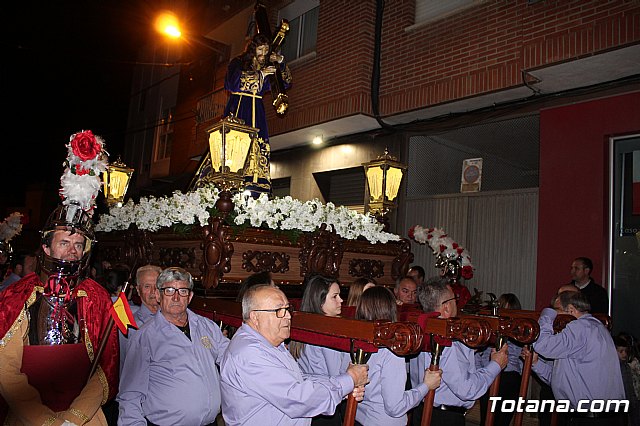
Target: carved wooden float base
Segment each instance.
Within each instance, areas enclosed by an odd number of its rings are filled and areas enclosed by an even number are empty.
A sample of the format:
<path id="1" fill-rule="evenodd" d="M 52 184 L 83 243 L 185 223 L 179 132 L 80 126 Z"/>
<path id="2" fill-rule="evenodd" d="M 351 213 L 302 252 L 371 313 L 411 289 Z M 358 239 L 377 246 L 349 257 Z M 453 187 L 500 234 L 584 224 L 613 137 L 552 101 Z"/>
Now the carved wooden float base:
<path id="1" fill-rule="evenodd" d="M 205 289 L 207 294 L 218 287 L 226 293 L 230 285 L 239 283 L 251 274 L 262 271 L 270 271 L 275 283 L 281 285 L 300 285 L 307 276 L 317 273 L 334 277 L 344 286 L 361 277 L 372 278 L 379 284 L 393 286 L 398 278 L 405 276 L 413 257 L 409 241 L 405 239 L 395 242 L 372 244 L 366 241 L 343 239 L 323 225 L 313 233 L 303 233 L 293 242 L 286 234 L 263 229 L 229 227 L 218 217 L 209 220 L 209 224 L 203 227 L 193 227 L 189 233 L 176 233 L 167 228 L 156 232 L 140 231 L 133 227 L 126 231 L 98 232 L 97 261 L 107 260 L 114 266 L 122 265 L 128 268 L 134 268 L 151 263 L 162 267 L 179 266 L 189 271 L 194 277 L 199 287 Z"/>

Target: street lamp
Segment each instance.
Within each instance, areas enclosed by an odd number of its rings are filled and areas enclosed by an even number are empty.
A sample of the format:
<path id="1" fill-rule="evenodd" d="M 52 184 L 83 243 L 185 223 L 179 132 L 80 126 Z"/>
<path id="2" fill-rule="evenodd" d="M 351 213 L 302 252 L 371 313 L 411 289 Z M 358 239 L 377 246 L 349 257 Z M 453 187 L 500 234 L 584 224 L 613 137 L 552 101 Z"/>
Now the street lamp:
<path id="1" fill-rule="evenodd" d="M 155 27 L 156 31 L 172 39 L 179 40 L 185 40 L 188 42 L 193 42 L 213 51 L 222 56 L 225 54 L 224 47 L 222 44 L 199 34 L 194 34 L 183 30 L 177 17 L 171 12 L 166 11 L 162 13 L 156 18 Z"/>
<path id="2" fill-rule="evenodd" d="M 127 167 L 119 157 L 116 161 L 108 165 L 106 172 L 103 175 L 103 182 L 105 198 L 109 207 L 116 205 L 119 207 L 122 206 L 124 198 L 130 182 L 134 169 Z"/>
<path id="3" fill-rule="evenodd" d="M 385 216 L 389 211 L 397 206 L 397 197 L 403 175 L 407 167 L 398 161 L 396 157 L 390 155 L 386 147 L 384 153 L 374 160 L 362 164 L 365 169 L 366 179 L 366 184 L 368 195 L 365 202 L 365 211 L 370 211 L 383 223 L 387 224 Z"/>

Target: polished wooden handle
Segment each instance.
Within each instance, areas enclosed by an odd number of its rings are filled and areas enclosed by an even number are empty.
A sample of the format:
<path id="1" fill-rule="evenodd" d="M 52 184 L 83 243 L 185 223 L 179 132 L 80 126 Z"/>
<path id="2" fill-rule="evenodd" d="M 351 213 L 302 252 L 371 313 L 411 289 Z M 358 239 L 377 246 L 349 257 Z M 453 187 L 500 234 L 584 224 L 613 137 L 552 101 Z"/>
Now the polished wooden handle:
<path id="1" fill-rule="evenodd" d="M 519 394 L 519 397 L 526 398 L 529 382 L 532 364 L 533 354 L 534 353 L 530 352 L 524 357 L 523 364 L 522 375 Z M 516 411 L 514 418 L 514 426 L 522 426 L 523 417 L 523 413 L 520 411 Z M 527 346 L 531 352 L 531 345 L 527 345 Z"/>

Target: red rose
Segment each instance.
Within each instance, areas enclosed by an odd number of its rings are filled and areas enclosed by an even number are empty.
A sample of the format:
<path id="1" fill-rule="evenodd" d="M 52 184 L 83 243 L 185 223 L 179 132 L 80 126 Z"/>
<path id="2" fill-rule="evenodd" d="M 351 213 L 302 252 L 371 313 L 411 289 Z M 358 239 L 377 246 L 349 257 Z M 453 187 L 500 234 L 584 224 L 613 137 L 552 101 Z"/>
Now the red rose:
<path id="1" fill-rule="evenodd" d="M 416 226 L 412 227 L 411 227 L 408 232 L 408 235 L 410 239 L 414 239 L 415 233 L 414 235 L 415 227 Z"/>
<path id="2" fill-rule="evenodd" d="M 458 244 L 454 242 L 452 245 L 453 250 L 454 249 L 456 249 L 460 246 Z"/>
<path id="3" fill-rule="evenodd" d="M 448 248 L 444 245 L 440 245 L 440 251 L 441 253 L 445 251 Z"/>
<path id="4" fill-rule="evenodd" d="M 472 267 L 467 265 L 462 268 L 461 274 L 464 279 L 471 279 L 473 276 L 473 271 Z"/>
<path id="5" fill-rule="evenodd" d="M 90 129 L 86 131 L 80 132 L 75 134 L 71 143 L 73 153 L 83 161 L 95 159 L 101 151 L 101 147 Z"/>
<path id="6" fill-rule="evenodd" d="M 457 253 L 460 255 L 463 253 L 464 249 L 460 247 L 458 248 L 457 249 Z"/>

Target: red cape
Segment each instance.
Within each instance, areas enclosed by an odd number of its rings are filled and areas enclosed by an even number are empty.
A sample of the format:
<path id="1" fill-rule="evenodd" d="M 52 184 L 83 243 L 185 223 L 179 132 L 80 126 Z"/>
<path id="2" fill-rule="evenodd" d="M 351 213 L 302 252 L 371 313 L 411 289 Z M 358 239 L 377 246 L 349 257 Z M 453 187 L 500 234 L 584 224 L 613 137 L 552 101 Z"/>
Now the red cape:
<path id="1" fill-rule="evenodd" d="M 21 371 L 28 376 L 30 384 L 40 391 L 42 401 L 54 411 L 64 411 L 78 395 L 88 379 L 89 367 L 99 347 L 103 332 L 109 321 L 109 311 L 111 300 L 107 292 L 101 285 L 90 279 L 86 279 L 73 290 L 78 299 L 78 319 L 81 326 L 85 325 L 88 338 L 81 346 L 82 351 L 78 351 L 79 345 L 66 345 L 30 348 L 24 352 Z M 0 295 L 0 335 L 3 339 L 10 327 L 14 324 L 36 286 L 42 287 L 42 283 L 36 274 L 32 273 L 6 288 Z M 117 329 L 113 326 L 107 337 L 107 342 L 99 364 L 106 377 L 108 384 L 108 399 L 115 397 L 118 389 L 119 349 Z M 43 372 L 51 376 L 51 370 L 43 369 L 42 365 L 47 363 L 50 365 L 69 366 L 58 370 L 63 373 L 57 378 L 42 377 Z M 7 404 L 0 397 L 0 422 L 4 416 L 2 408 Z M 69 380 L 70 376 L 75 376 L 76 380 Z M 73 374 L 69 374 L 69 369 L 73 369 Z M 21 336 L 13 336 L 12 338 L 21 338 Z M 51 379 L 58 384 L 53 385 Z"/>

